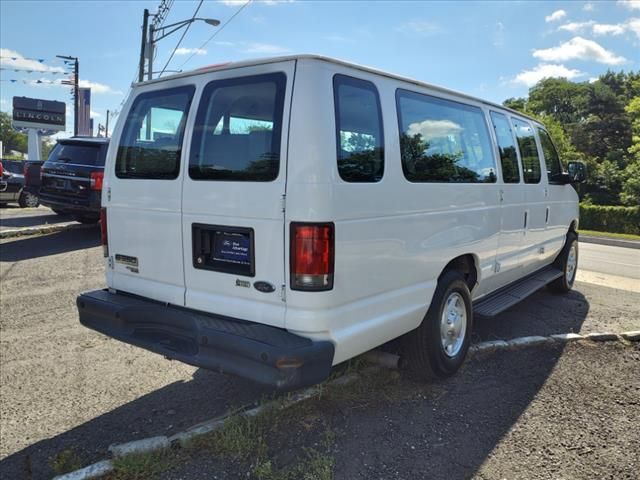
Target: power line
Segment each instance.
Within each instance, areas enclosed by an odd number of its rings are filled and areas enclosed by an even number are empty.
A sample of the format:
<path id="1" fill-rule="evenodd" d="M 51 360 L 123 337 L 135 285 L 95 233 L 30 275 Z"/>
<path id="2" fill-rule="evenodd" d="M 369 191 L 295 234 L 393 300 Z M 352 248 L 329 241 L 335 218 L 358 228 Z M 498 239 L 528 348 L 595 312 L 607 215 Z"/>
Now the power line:
<path id="1" fill-rule="evenodd" d="M 180 45 L 190 28 L 198 12 L 202 5 L 204 0 L 200 0 L 200 2 L 197 7 L 193 15 L 192 14 L 191 22 L 187 24 L 186 28 L 172 52 L 169 58 L 160 72 L 159 77 L 163 74 L 173 57 Z"/>
<path id="2" fill-rule="evenodd" d="M 210 38 L 201 45 L 184 63 L 180 66 L 179 70 L 182 70 L 182 67 L 192 59 L 196 55 L 197 51 L 202 49 L 214 38 L 237 16 L 240 12 L 252 2 L 252 0 L 249 0 L 245 3 L 227 20 L 212 34 Z"/>

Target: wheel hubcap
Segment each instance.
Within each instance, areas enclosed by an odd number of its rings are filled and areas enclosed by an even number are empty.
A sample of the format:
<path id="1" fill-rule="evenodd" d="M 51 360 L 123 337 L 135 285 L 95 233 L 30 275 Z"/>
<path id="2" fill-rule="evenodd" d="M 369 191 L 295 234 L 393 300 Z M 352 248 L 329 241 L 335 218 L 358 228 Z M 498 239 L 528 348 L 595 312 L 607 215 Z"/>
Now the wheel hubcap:
<path id="1" fill-rule="evenodd" d="M 466 308 L 463 297 L 458 292 L 452 292 L 446 299 L 442 314 L 440 331 L 441 335 L 441 343 L 445 354 L 449 357 L 455 357 L 460 351 L 465 338 L 467 323 L 467 317 Z"/>
<path id="2" fill-rule="evenodd" d="M 572 283 L 575 275 L 577 264 L 577 247 L 575 241 L 571 247 L 568 254 L 565 274 L 567 283 Z"/>

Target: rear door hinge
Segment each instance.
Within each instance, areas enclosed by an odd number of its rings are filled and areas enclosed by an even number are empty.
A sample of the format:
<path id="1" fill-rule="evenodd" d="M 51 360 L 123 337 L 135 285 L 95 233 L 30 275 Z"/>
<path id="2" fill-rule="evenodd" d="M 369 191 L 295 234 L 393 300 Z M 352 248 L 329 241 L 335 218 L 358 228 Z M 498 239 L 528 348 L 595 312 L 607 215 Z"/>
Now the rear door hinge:
<path id="1" fill-rule="evenodd" d="M 281 300 L 284 302 L 286 302 L 286 285 L 282 284 L 281 287 Z"/>
<path id="2" fill-rule="evenodd" d="M 282 194 L 281 199 L 281 209 L 282 213 L 285 213 L 286 207 L 286 194 Z"/>
<path id="3" fill-rule="evenodd" d="M 111 200 L 111 187 L 108 187 L 107 192 L 107 201 L 110 202 Z"/>
<path id="4" fill-rule="evenodd" d="M 113 269 L 114 267 L 114 263 L 113 256 L 109 256 L 108 259 L 108 267 L 109 269 Z"/>

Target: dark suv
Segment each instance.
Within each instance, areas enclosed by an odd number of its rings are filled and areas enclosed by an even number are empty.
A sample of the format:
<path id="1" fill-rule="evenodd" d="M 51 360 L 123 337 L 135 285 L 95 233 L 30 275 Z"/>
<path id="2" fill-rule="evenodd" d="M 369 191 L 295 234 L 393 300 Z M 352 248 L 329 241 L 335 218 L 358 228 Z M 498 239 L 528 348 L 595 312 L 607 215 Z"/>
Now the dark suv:
<path id="1" fill-rule="evenodd" d="M 94 223 L 99 220 L 101 203 L 101 195 L 105 160 L 109 139 L 88 137 L 73 137 L 66 139 L 60 139 L 41 169 L 40 203 L 51 208 L 55 212 L 59 214 L 70 214 L 78 221 L 84 223 Z"/>

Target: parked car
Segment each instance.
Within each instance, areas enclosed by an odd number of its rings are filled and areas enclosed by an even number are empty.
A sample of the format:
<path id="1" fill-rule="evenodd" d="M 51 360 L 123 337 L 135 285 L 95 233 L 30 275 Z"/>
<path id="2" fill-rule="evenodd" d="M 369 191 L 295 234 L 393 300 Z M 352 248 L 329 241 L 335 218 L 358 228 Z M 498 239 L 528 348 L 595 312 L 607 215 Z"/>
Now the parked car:
<path id="1" fill-rule="evenodd" d="M 110 139 L 90 137 L 72 137 L 65 139 L 60 139 L 49 155 L 41 170 L 40 200 L 43 205 L 50 207 L 57 214 L 69 214 L 81 223 L 95 223 L 99 221 L 101 202 L 101 195 L 105 157 Z"/>
<path id="2" fill-rule="evenodd" d="M 573 161 L 566 174 L 549 135 L 540 122 L 503 106 L 396 75 L 318 56 L 293 56 L 227 64 L 135 85 L 116 127 L 106 162 L 101 223 L 108 289 L 84 293 L 76 299 L 81 323 L 114 338 L 189 364 L 246 377 L 284 390 L 321 382 L 333 366 L 400 336 L 409 365 L 426 377 L 447 377 L 460 368 L 468 351 L 474 313 L 492 317 L 545 285 L 558 292 L 569 292 L 575 279 L 578 257 L 578 196 L 571 184 L 585 180 L 584 165 Z"/>
<path id="3" fill-rule="evenodd" d="M 42 162 L 28 161 L 2 160 L 0 163 L 0 206 L 4 206 L 8 203 L 17 203 L 22 208 L 33 208 L 39 206 L 39 201 L 37 191 L 33 191 L 25 187 L 26 179 L 25 174 L 30 166 Z"/>

